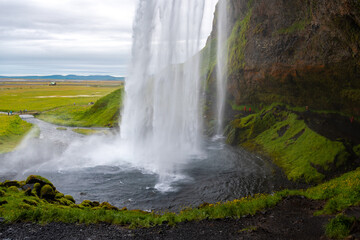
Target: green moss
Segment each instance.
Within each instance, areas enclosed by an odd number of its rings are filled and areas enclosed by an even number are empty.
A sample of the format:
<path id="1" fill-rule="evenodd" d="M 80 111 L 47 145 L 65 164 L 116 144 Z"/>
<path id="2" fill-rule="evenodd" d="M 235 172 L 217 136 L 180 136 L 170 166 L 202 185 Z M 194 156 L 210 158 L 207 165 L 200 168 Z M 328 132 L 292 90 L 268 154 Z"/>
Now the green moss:
<path id="1" fill-rule="evenodd" d="M 353 150 L 354 151 L 356 155 L 360 157 L 360 145 L 358 145 L 354 147 Z"/>
<path id="2" fill-rule="evenodd" d="M 334 218 L 330 220 L 326 227 L 326 236 L 332 239 L 343 239 L 349 235 L 350 233 L 351 228 L 356 219 L 353 217 L 348 217 L 342 214 L 339 214 Z"/>
<path id="3" fill-rule="evenodd" d="M 255 146 L 271 157 L 274 162 L 283 169 L 290 180 L 299 181 L 304 181 L 308 183 L 315 182 L 319 182 L 324 179 L 324 175 L 317 170 L 325 171 L 330 171 L 334 163 L 339 167 L 346 163 L 349 156 L 344 145 L 339 142 L 329 140 L 308 128 L 303 120 L 299 120 L 297 115 L 286 110 L 284 106 L 279 106 L 273 105 L 259 112 L 233 121 L 227 129 L 227 142 L 234 145 L 241 144 L 249 146 Z"/>
<path id="4" fill-rule="evenodd" d="M 228 67 L 229 75 L 230 75 L 239 71 L 239 70 L 244 68 L 245 64 L 245 49 L 247 42 L 247 40 L 246 35 L 249 28 L 249 25 L 252 13 L 252 9 L 249 9 L 246 15 L 243 19 L 238 20 L 233 28 L 230 36 L 228 40 Z"/>
<path id="5" fill-rule="evenodd" d="M 60 199 L 65 197 L 63 193 L 56 191 L 55 197 L 56 199 Z"/>
<path id="6" fill-rule="evenodd" d="M 304 30 L 307 25 L 309 25 L 310 21 L 307 19 L 303 20 L 302 20 L 294 22 L 292 25 L 286 28 L 283 28 L 277 31 L 278 34 L 292 34 L 292 33 Z"/>
<path id="7" fill-rule="evenodd" d="M 62 127 L 58 127 L 55 129 L 62 131 L 64 131 L 68 129 L 66 128 Z"/>
<path id="8" fill-rule="evenodd" d="M 118 208 L 114 206 L 107 202 L 104 202 L 100 204 L 99 207 L 107 210 L 119 210 Z"/>
<path id="9" fill-rule="evenodd" d="M 19 192 L 19 189 L 15 186 L 11 186 L 7 188 L 7 191 L 10 192 Z"/>
<path id="10" fill-rule="evenodd" d="M 1 184 L 2 186 L 7 187 L 16 186 L 14 187 L 20 188 L 21 186 L 21 184 L 17 181 L 11 181 L 7 180 Z"/>
<path id="11" fill-rule="evenodd" d="M 51 186 L 54 190 L 56 190 L 55 186 L 47 179 L 41 176 L 37 175 L 31 175 L 27 178 L 26 183 L 27 184 L 35 184 L 34 186 L 34 188 L 36 188 L 35 186 L 41 186 L 41 187 L 47 184 Z M 36 185 L 36 183 L 38 183 L 41 185 Z"/>
<path id="12" fill-rule="evenodd" d="M 4 197 L 6 194 L 3 190 L 0 190 L 0 197 Z"/>
<path id="13" fill-rule="evenodd" d="M 64 196 L 65 198 L 66 199 L 74 203 L 75 203 L 75 202 L 74 198 L 70 195 L 66 195 Z"/>
<path id="14" fill-rule="evenodd" d="M 51 200 L 55 199 L 55 193 L 54 189 L 49 185 L 48 184 L 44 185 L 41 189 L 40 193 L 40 197 L 44 199 Z"/>

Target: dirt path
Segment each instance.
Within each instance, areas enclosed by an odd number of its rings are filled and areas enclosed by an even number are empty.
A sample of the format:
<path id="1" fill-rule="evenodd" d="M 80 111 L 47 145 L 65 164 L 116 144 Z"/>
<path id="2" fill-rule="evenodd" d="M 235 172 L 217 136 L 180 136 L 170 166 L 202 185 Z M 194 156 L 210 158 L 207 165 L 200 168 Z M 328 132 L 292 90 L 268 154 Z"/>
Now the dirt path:
<path id="1" fill-rule="evenodd" d="M 289 197 L 284 200 L 274 208 L 265 212 L 257 214 L 253 217 L 249 216 L 238 219 L 230 219 L 208 220 L 197 222 L 192 222 L 180 223 L 176 227 L 172 227 L 165 225 L 148 229 L 142 229 L 130 230 L 117 226 L 104 224 L 94 225 L 83 225 L 56 223 L 49 224 L 44 226 L 28 223 L 19 223 L 10 225 L 0 224 L 0 239 L 82 239 L 86 240 L 95 239 L 208 239 L 270 239 L 324 239 L 324 227 L 328 220 L 329 216 L 313 216 L 314 212 L 322 207 L 323 202 L 316 201 L 305 199 L 301 197 Z"/>

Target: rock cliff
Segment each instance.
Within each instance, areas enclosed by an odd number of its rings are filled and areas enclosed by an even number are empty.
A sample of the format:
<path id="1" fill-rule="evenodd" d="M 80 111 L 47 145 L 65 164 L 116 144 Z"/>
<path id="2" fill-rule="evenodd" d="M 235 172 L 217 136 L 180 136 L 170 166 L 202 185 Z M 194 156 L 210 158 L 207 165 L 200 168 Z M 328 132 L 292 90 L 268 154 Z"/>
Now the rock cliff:
<path id="1" fill-rule="evenodd" d="M 297 106 L 308 106 L 313 109 L 333 110 L 355 115 L 360 115 L 360 1 L 355 0 L 230 0 L 224 0 L 228 2 L 228 22 L 230 22 L 228 32 L 228 102 L 238 105 L 246 104 L 257 105 L 279 102 Z M 210 63 L 204 74 L 208 82 L 208 100 L 211 105 L 214 85 L 216 58 L 210 57 Z M 216 46 L 216 14 L 215 12 L 214 27 L 205 49 L 211 49 L 208 54 L 212 55 Z"/>

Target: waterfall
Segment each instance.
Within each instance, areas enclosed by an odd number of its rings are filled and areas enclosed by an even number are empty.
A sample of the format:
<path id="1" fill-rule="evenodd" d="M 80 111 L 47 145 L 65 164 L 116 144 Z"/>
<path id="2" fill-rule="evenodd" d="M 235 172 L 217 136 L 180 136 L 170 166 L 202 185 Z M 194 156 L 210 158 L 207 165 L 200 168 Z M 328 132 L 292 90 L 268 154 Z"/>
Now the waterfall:
<path id="1" fill-rule="evenodd" d="M 200 50 L 202 26 L 206 0 L 139 0 L 133 31 L 132 64 L 130 74 L 126 81 L 125 90 L 126 94 L 122 116 L 121 127 L 121 140 L 126 143 L 127 151 L 135 163 L 143 167 L 159 174 L 159 182 L 156 187 L 160 190 L 166 191 L 169 187 L 169 183 L 177 177 L 178 167 L 182 164 L 186 163 L 188 159 L 201 153 L 202 133 L 201 108 L 199 102 L 202 95 L 199 74 L 199 56 L 195 54 Z"/>
<path id="2" fill-rule="evenodd" d="M 224 119 L 224 114 L 226 102 L 227 73 L 227 58 L 228 54 L 227 47 L 227 0 L 220 0 L 217 7 L 217 54 L 216 77 L 217 95 L 216 108 L 216 136 L 222 136 L 224 127 L 223 125 Z"/>

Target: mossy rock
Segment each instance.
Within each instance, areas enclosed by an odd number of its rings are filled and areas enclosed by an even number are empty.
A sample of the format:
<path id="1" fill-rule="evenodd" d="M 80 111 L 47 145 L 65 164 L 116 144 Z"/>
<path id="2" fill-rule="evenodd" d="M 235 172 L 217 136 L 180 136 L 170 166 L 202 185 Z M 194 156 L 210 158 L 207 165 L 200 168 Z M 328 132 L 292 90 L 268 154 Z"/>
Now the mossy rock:
<path id="1" fill-rule="evenodd" d="M 48 184 L 44 185 L 41 189 L 40 196 L 42 199 L 51 200 L 55 199 L 55 193 L 54 189 L 49 185 Z"/>
<path id="2" fill-rule="evenodd" d="M 57 191 L 54 193 L 56 193 L 55 195 L 55 199 L 59 199 L 64 198 L 65 195 L 63 193 Z"/>
<path id="3" fill-rule="evenodd" d="M 27 178 L 26 183 L 27 184 L 31 184 L 38 183 L 42 186 L 46 185 L 46 184 L 51 186 L 55 191 L 56 189 L 56 187 L 47 179 L 43 177 L 36 175 L 31 175 Z"/>
<path id="4" fill-rule="evenodd" d="M 93 202 L 89 200 L 84 200 L 80 205 L 84 207 L 94 208 L 95 207 L 99 207 L 100 205 L 100 203 L 95 201 Z"/>
<path id="5" fill-rule="evenodd" d="M 40 196 L 41 186 L 41 184 L 39 183 L 35 183 L 33 188 L 31 192 L 32 195 L 36 196 Z"/>
<path id="6" fill-rule="evenodd" d="M 115 211 L 119 210 L 118 208 L 114 206 L 107 202 L 104 202 L 100 204 L 99 207 L 104 209 L 107 210 L 117 210 Z"/>
<path id="7" fill-rule="evenodd" d="M 6 194 L 4 191 L 0 190 L 0 197 L 4 197 Z"/>
<path id="8" fill-rule="evenodd" d="M 21 184 L 17 181 L 11 181 L 7 180 L 1 184 L 3 185 L 2 186 L 7 187 L 16 186 L 14 187 L 20 188 L 21 186 Z"/>
<path id="9" fill-rule="evenodd" d="M 12 186 L 8 188 L 8 191 L 13 192 L 19 192 L 19 190 L 16 186 Z"/>
<path id="10" fill-rule="evenodd" d="M 64 198 L 56 199 L 56 200 L 60 205 L 69 206 L 74 205 L 74 202 L 67 199 L 68 198 L 62 197 Z"/>
<path id="11" fill-rule="evenodd" d="M 65 195 L 64 198 L 72 202 L 72 203 L 76 203 L 75 202 L 74 198 L 70 195 Z"/>

